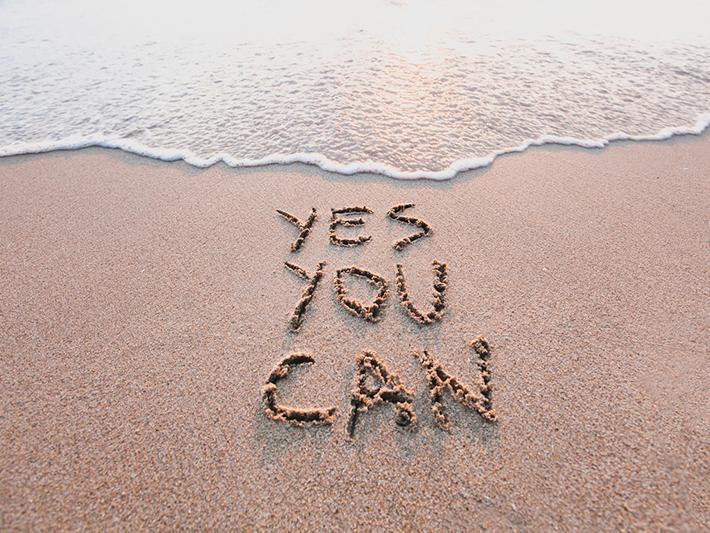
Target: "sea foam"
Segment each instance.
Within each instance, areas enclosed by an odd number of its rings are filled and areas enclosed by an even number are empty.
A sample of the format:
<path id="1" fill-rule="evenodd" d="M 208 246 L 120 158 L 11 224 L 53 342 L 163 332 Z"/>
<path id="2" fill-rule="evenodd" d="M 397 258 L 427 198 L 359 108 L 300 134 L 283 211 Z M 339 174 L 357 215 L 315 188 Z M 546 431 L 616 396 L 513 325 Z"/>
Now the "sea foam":
<path id="1" fill-rule="evenodd" d="M 710 126 L 710 113 L 704 113 L 699 116 L 695 124 L 691 126 L 666 127 L 653 134 L 645 135 L 635 135 L 619 132 L 597 139 L 580 139 L 572 137 L 554 136 L 549 135 L 526 141 L 520 145 L 495 151 L 483 157 L 456 160 L 443 170 L 437 171 L 402 171 L 387 165 L 372 161 L 365 161 L 342 164 L 329 159 L 322 154 L 315 153 L 274 154 L 258 159 L 240 159 L 228 154 L 216 154 L 207 158 L 203 158 L 188 150 L 153 148 L 129 139 L 116 139 L 96 137 L 71 137 L 58 141 L 49 141 L 34 143 L 16 143 L 0 148 L 0 157 L 96 147 L 118 149 L 130 153 L 167 162 L 183 161 L 195 167 L 206 168 L 219 163 L 223 163 L 230 167 L 255 167 L 271 165 L 286 165 L 298 163 L 316 166 L 326 171 L 347 175 L 366 173 L 378 174 L 397 179 L 410 180 L 420 179 L 439 180 L 448 180 L 463 172 L 489 166 L 501 155 L 524 152 L 531 147 L 550 145 L 561 145 L 595 149 L 603 148 L 613 142 L 624 141 L 661 141 L 675 136 L 700 135 Z"/>

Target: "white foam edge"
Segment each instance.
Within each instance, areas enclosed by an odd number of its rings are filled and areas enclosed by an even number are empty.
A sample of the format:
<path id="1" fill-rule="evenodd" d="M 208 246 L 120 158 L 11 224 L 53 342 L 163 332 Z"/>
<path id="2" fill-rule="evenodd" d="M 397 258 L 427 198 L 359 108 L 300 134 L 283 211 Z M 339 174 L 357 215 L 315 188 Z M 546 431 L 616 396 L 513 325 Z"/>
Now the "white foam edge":
<path id="1" fill-rule="evenodd" d="M 152 148 L 131 139 L 115 138 L 99 136 L 70 136 L 60 140 L 29 143 L 14 143 L 0 148 L 0 157 L 33 154 L 64 150 L 73 150 L 92 147 L 119 149 L 126 152 L 159 160 L 171 162 L 181 160 L 194 167 L 205 168 L 221 162 L 231 167 L 254 167 L 270 165 L 284 165 L 299 163 L 316 166 L 326 171 L 347 175 L 362 173 L 373 173 L 404 180 L 426 179 L 433 180 L 448 180 L 462 172 L 489 166 L 500 155 L 523 152 L 532 146 L 555 145 L 576 146 L 586 148 L 602 148 L 613 142 L 624 141 L 661 141 L 675 136 L 692 135 L 701 135 L 710 125 L 710 113 L 701 113 L 693 126 L 683 126 L 667 127 L 652 135 L 632 135 L 622 132 L 618 132 L 599 139 L 581 139 L 572 137 L 545 135 L 536 139 L 528 140 L 515 147 L 498 150 L 483 157 L 456 160 L 445 169 L 437 171 L 404 171 L 385 164 L 373 161 L 366 161 L 343 164 L 330 159 L 319 153 L 274 154 L 258 159 L 239 159 L 227 153 L 220 153 L 207 158 L 200 157 L 190 150 Z"/>

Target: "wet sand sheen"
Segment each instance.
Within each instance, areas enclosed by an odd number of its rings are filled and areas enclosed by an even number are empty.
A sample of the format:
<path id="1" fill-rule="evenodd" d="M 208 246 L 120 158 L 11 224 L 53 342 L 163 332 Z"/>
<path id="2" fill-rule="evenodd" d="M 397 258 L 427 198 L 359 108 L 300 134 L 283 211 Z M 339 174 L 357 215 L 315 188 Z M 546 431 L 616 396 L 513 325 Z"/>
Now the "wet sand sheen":
<path id="1" fill-rule="evenodd" d="M 395 181 L 377 176 L 342 177 L 304 166 L 199 170 L 102 149 L 0 159 L 0 433 L 0 528 L 221 528 L 455 528 L 612 530 L 622 528 L 697 530 L 710 520 L 704 498 L 710 488 L 708 384 L 707 215 L 710 202 L 710 138 L 706 135 L 657 143 L 621 143 L 600 151 L 547 147 L 500 159 L 491 167 L 444 183 Z M 406 428 L 396 424 L 396 410 L 386 401 L 359 415 L 351 439 L 347 426 L 359 354 L 374 353 L 411 396 L 417 423 Z M 448 432 L 432 414 L 429 381 L 436 382 L 436 364 L 472 390 L 483 372 L 470 343 L 481 334 L 491 345 L 485 362 L 497 421 L 491 422 L 443 394 Z M 373 323 L 348 314 L 337 297 L 335 272 L 355 265 L 383 277 L 390 289 Z M 278 384 L 278 401 L 296 408 L 321 408 L 331 424 L 300 428 L 270 419 L 264 412 L 261 388 L 286 354 L 302 352 L 315 362 L 293 367 Z M 446 307 L 439 319 L 420 325 L 400 302 L 397 264 L 406 275 L 406 300 L 424 312 L 432 308 L 432 261 L 446 264 Z M 338 238 L 372 237 L 354 248 L 331 245 L 327 212 L 350 206 L 368 206 L 361 226 L 337 226 Z M 392 246 L 418 229 L 387 217 L 393 206 L 414 203 L 404 214 L 427 222 L 431 233 L 398 251 Z M 319 214 L 295 252 L 291 246 L 304 230 L 278 214 L 278 208 L 306 222 L 313 207 Z M 312 276 L 325 261 L 313 292 L 305 295 L 309 282 L 283 266 L 286 260 Z M 292 332 L 294 310 L 304 295 L 310 297 Z M 364 298 L 352 276 L 344 280 L 353 297 Z"/>

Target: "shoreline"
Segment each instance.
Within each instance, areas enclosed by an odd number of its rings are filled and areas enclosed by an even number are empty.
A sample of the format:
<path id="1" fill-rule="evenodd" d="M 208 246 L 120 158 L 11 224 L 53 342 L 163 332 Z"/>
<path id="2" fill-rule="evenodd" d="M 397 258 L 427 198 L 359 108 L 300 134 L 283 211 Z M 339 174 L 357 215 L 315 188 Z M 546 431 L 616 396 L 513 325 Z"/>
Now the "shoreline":
<path id="1" fill-rule="evenodd" d="M 440 528 L 465 522 L 473 529 L 536 530 L 701 529 L 710 519 L 703 495 L 710 489 L 708 381 L 707 215 L 710 204 L 710 136 L 706 133 L 658 142 L 615 142 L 601 151 L 549 145 L 496 159 L 495 164 L 444 181 L 394 180 L 375 174 L 343 176 L 302 164 L 235 169 L 221 164 L 202 169 L 99 148 L 0 158 L 0 413 L 0 508 L 0 526 L 9 529 L 341 528 L 376 529 Z M 451 431 L 441 431 L 432 415 L 425 372 L 412 354 L 426 349 L 468 387 L 480 380 L 480 366 L 467 343 L 481 335 L 489 342 L 495 425 L 447 397 Z M 352 440 L 346 429 L 357 356 L 364 350 L 374 350 L 412 393 L 417 427 L 402 430 L 387 404 L 360 416 Z M 284 405 L 332 408 L 333 425 L 298 429 L 266 417 L 261 390 L 275 366 L 290 352 L 307 352 L 316 360 L 277 384 Z M 379 323 L 368 323 L 342 309 L 333 280 L 336 270 L 354 264 L 383 276 L 390 288 Z M 447 307 L 441 320 L 425 327 L 411 321 L 398 302 L 395 264 L 402 263 L 413 303 L 424 308 L 432 292 L 432 260 L 448 263 Z M 331 208 L 367 205 L 363 226 L 337 229 L 345 236 L 371 235 L 371 241 L 353 248 L 332 247 L 328 237 Z M 324 260 L 324 273 L 297 333 L 288 331 L 289 320 L 307 284 L 282 266 L 288 260 L 311 272 Z M 403 214 L 427 221 L 433 232 L 399 252 L 391 244 L 417 230 L 386 217 L 392 206 L 409 202 L 417 205 Z M 280 208 L 303 220 L 314 206 L 320 215 L 297 254 L 289 250 L 299 231 L 275 212 Z M 368 297 L 354 281 L 348 281 L 356 298 Z"/>
<path id="2" fill-rule="evenodd" d="M 375 174 L 399 180 L 424 180 L 443 181 L 453 179 L 463 173 L 488 168 L 500 157 L 527 152 L 530 148 L 559 146 L 592 149 L 602 149 L 620 142 L 658 142 L 686 136 L 704 136 L 710 127 L 710 112 L 704 112 L 697 115 L 694 126 L 666 126 L 654 134 L 632 135 L 618 131 L 596 139 L 580 139 L 575 137 L 547 135 L 527 140 L 516 146 L 496 150 L 482 157 L 455 160 L 443 170 L 406 171 L 372 161 L 343 164 L 332 160 L 319 153 L 272 154 L 256 160 L 236 158 L 228 153 L 218 154 L 203 159 L 190 150 L 152 148 L 130 139 L 103 139 L 99 137 L 69 137 L 60 141 L 49 141 L 42 143 L 19 143 L 0 148 L 0 160 L 9 157 L 38 155 L 60 151 L 72 151 L 93 148 L 118 149 L 126 153 L 164 162 L 183 162 L 196 168 L 208 168 L 219 163 L 236 169 L 301 164 L 316 167 L 324 171 L 347 176 L 362 174 Z"/>

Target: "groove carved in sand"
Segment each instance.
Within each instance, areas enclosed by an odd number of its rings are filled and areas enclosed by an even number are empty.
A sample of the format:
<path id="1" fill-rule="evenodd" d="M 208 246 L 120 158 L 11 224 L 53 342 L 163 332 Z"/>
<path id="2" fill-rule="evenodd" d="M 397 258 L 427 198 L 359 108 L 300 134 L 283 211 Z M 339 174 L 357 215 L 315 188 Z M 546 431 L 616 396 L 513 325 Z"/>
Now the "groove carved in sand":
<path id="1" fill-rule="evenodd" d="M 323 269 L 326 263 L 320 261 L 314 274 L 310 274 L 303 268 L 288 262 L 284 262 L 285 266 L 301 278 L 307 280 L 308 283 L 303 292 L 301 298 L 297 304 L 295 309 L 289 322 L 290 329 L 295 332 L 299 329 L 304 319 L 307 308 L 313 297 L 318 284 L 323 275 Z"/>
<path id="2" fill-rule="evenodd" d="M 477 365 L 482 377 L 483 385 L 480 389 L 481 393 L 484 398 L 484 407 L 492 416 L 491 421 L 497 417 L 492 405 L 492 395 L 491 372 L 489 365 L 491 355 L 490 346 L 486 339 L 482 336 L 477 336 L 470 344 L 471 348 L 475 351 L 478 356 Z"/>
<path id="3" fill-rule="evenodd" d="M 331 221 L 329 227 L 329 237 L 331 244 L 343 247 L 355 247 L 371 240 L 371 235 L 360 235 L 356 238 L 344 238 L 337 235 L 336 230 L 338 226 L 351 227 L 362 226 L 366 222 L 361 218 L 350 219 L 342 217 L 338 215 L 369 214 L 374 213 L 371 209 L 364 207 L 350 207 L 338 209 L 331 209 Z"/>
<path id="4" fill-rule="evenodd" d="M 298 427 L 303 427 L 307 425 L 331 425 L 335 419 L 336 407 L 305 409 L 277 404 L 277 383 L 287 377 L 291 368 L 300 365 L 314 363 L 314 359 L 309 355 L 302 353 L 293 353 L 284 358 L 273 370 L 262 389 L 262 401 L 266 415 L 273 420 L 286 423 Z"/>
<path id="5" fill-rule="evenodd" d="M 424 237 L 431 235 L 432 231 L 431 225 L 425 221 L 417 218 L 404 216 L 399 214 L 406 209 L 415 207 L 415 204 L 411 203 L 407 203 L 394 206 L 388 211 L 387 216 L 392 219 L 403 223 L 413 225 L 421 229 L 421 231 L 397 241 L 393 245 L 394 250 L 401 250 L 415 241 Z"/>
<path id="6" fill-rule="evenodd" d="M 430 355 L 426 350 L 416 353 L 415 356 L 427 372 L 432 412 L 437 425 L 443 429 L 449 429 L 451 425 L 443 402 L 443 394 L 448 389 L 455 399 L 463 405 L 476 411 L 487 421 L 492 422 L 496 420 L 496 413 L 492 406 L 492 397 L 490 380 L 491 376 L 488 366 L 490 355 L 490 348 L 486 340 L 481 336 L 471 342 L 471 346 L 479 357 L 477 364 L 482 376 L 482 383 L 477 386 L 477 390 L 471 390 L 454 377 L 448 374 L 443 368 L 440 362 Z"/>
<path id="7" fill-rule="evenodd" d="M 295 252 L 299 251 L 308 236 L 313 225 L 317 219 L 317 212 L 315 208 L 313 208 L 305 223 L 303 223 L 296 217 L 284 211 L 276 209 L 276 211 L 289 222 L 297 227 L 300 233 L 296 239 L 291 245 L 291 251 Z"/>
<path id="8" fill-rule="evenodd" d="M 396 284 L 401 304 L 406 313 L 411 319 L 420 324 L 426 325 L 442 319 L 444 310 L 446 306 L 445 296 L 448 283 L 447 272 L 447 264 L 434 260 L 432 264 L 435 277 L 433 284 L 434 291 L 432 305 L 433 309 L 425 314 L 417 309 L 411 300 L 407 291 L 402 264 L 397 264 Z"/>
<path id="9" fill-rule="evenodd" d="M 348 436 L 353 437 L 359 415 L 368 413 L 368 410 L 382 403 L 389 403 L 393 405 L 395 410 L 395 424 L 404 427 L 411 427 L 415 425 L 417 419 L 412 403 L 414 399 L 413 392 L 404 387 L 397 375 L 389 371 L 384 363 L 379 358 L 378 353 L 366 351 L 358 355 L 356 362 L 356 371 L 351 396 L 351 409 L 347 425 Z M 367 382 L 372 379 L 372 385 Z"/>
<path id="10" fill-rule="evenodd" d="M 335 277 L 335 284 L 337 299 L 341 304 L 351 315 L 360 317 L 370 322 L 376 322 L 380 320 L 381 311 L 388 295 L 388 286 L 386 281 L 383 277 L 361 268 L 354 266 L 336 270 Z M 343 280 L 343 274 L 349 274 L 353 276 L 364 278 L 372 285 L 379 287 L 378 293 L 370 305 L 364 305 L 357 301 L 348 297 L 348 291 Z"/>

